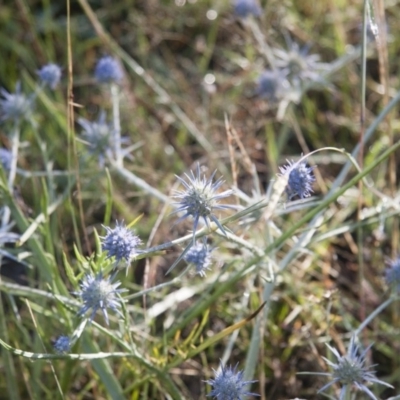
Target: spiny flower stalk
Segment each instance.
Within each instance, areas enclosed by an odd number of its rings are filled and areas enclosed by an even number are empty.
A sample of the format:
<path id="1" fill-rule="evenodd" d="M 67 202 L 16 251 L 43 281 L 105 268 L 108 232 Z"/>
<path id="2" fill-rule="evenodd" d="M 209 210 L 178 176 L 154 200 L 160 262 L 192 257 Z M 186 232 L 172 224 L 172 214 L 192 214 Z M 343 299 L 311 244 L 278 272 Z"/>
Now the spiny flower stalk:
<path id="1" fill-rule="evenodd" d="M 214 370 L 215 378 L 205 382 L 211 385 L 213 389 L 206 397 L 214 396 L 218 400 L 241 400 L 250 395 L 258 396 L 260 395 L 246 391 L 248 385 L 258 381 L 243 381 L 243 371 L 236 372 L 238 364 L 234 367 L 224 366 L 221 363 L 219 371 Z"/>
<path id="2" fill-rule="evenodd" d="M 251 15 L 257 17 L 261 16 L 262 12 L 262 10 L 260 6 L 257 1 L 258 0 L 235 0 L 234 3 L 234 11 L 237 16 L 240 17 L 244 18 Z"/>
<path id="3" fill-rule="evenodd" d="M 204 220 L 205 224 L 209 227 L 209 220 L 213 221 L 224 234 L 226 233 L 223 227 L 213 213 L 213 209 L 231 209 L 236 207 L 225 204 L 217 204 L 220 199 L 230 196 L 234 192 L 230 189 L 218 194 L 217 191 L 224 182 L 221 177 L 213 183 L 213 179 L 216 171 L 212 174 L 210 178 L 206 179 L 205 175 L 201 176 L 199 163 L 197 164 L 196 175 L 191 171 L 190 176 L 185 174 L 188 181 L 176 176 L 185 188 L 183 191 L 176 191 L 174 197 L 180 200 L 175 204 L 179 207 L 171 213 L 185 212 L 178 222 L 191 215 L 194 219 L 193 232 L 193 242 L 195 237 L 195 233 L 200 217 Z"/>
<path id="4" fill-rule="evenodd" d="M 376 378 L 375 373 L 371 368 L 374 366 L 366 366 L 366 356 L 372 345 L 368 346 L 365 350 L 361 352 L 360 347 L 355 343 L 356 337 L 353 335 L 350 341 L 347 353 L 346 355 L 341 356 L 338 351 L 327 344 L 327 346 L 337 359 L 337 363 L 334 363 L 324 357 L 323 357 L 327 364 L 332 367 L 333 371 L 332 373 L 322 373 L 321 375 L 331 376 L 334 379 L 318 391 L 318 394 L 337 382 L 342 385 L 340 399 L 344 398 L 348 385 L 353 385 L 359 390 L 363 391 L 368 397 L 374 400 L 378 400 L 366 385 L 366 383 L 375 383 L 391 387 L 391 385 Z"/>
<path id="5" fill-rule="evenodd" d="M 66 353 L 70 352 L 71 346 L 72 345 L 71 341 L 69 337 L 64 335 L 61 335 L 54 341 L 53 346 L 54 348 L 57 353 Z"/>
<path id="6" fill-rule="evenodd" d="M 29 119 L 31 115 L 32 111 L 32 101 L 26 96 L 21 92 L 21 86 L 19 81 L 16 86 L 16 90 L 15 93 L 9 93 L 1 87 L 0 91 L 2 98 L 0 101 L 0 121 L 10 121 L 15 122 L 19 121 L 23 119 Z"/>
<path id="7" fill-rule="evenodd" d="M 315 180 L 313 173 L 314 167 L 307 167 L 306 162 L 297 162 L 286 160 L 288 161 L 288 165 L 281 167 L 279 167 L 281 175 L 286 175 L 288 178 L 288 182 L 286 187 L 286 191 L 290 201 L 293 197 L 297 196 L 302 199 L 309 197 L 313 191 L 312 185 Z"/>
<path id="8" fill-rule="evenodd" d="M 61 69 L 58 65 L 51 63 L 44 66 L 39 70 L 37 72 L 42 83 L 49 86 L 53 91 L 58 84 L 61 78 Z"/>
<path id="9" fill-rule="evenodd" d="M 206 277 L 206 271 L 210 269 L 209 267 L 211 263 L 211 251 L 208 247 L 206 242 L 198 242 L 191 247 L 184 257 L 184 260 L 190 264 L 193 264 L 196 270 L 196 274 L 200 275 L 202 277 Z"/>
<path id="10" fill-rule="evenodd" d="M 395 291 L 399 293 L 400 293 L 400 257 L 395 258 L 397 259 L 391 260 L 389 262 L 389 267 L 386 271 L 385 274 L 385 279 L 387 284 Z"/>
<path id="11" fill-rule="evenodd" d="M 99 83 L 117 83 L 121 81 L 123 77 L 123 73 L 120 65 L 117 60 L 110 56 L 105 56 L 98 61 L 96 65 L 94 74 L 96 79 Z"/>
<path id="12" fill-rule="evenodd" d="M 109 252 L 107 258 L 115 257 L 117 263 L 124 259 L 128 263 L 139 253 L 137 248 L 141 243 L 140 238 L 130 229 L 126 227 L 123 221 L 121 222 L 116 221 L 116 227 L 113 229 L 109 227 L 104 226 L 107 232 L 106 237 L 100 237 L 103 239 L 102 246 L 103 251 Z"/>
<path id="13" fill-rule="evenodd" d="M 121 300 L 117 295 L 128 290 L 125 289 L 116 289 L 120 286 L 121 282 L 112 283 L 113 277 L 103 278 L 103 275 L 100 271 L 96 276 L 89 274 L 85 276 L 81 283 L 81 291 L 74 293 L 79 296 L 80 296 L 84 304 L 78 312 L 79 317 L 87 312 L 87 311 L 92 310 L 89 320 L 92 321 L 99 308 L 102 312 L 108 326 L 109 322 L 107 308 L 110 308 L 122 317 L 123 316 L 120 310 L 121 304 Z"/>

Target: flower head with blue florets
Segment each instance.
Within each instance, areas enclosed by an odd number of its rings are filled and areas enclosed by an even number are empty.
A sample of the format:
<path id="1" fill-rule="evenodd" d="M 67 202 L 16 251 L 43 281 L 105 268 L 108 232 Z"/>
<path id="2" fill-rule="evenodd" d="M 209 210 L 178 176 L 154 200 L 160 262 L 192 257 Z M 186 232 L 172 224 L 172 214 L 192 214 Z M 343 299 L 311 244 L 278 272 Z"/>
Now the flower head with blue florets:
<path id="1" fill-rule="evenodd" d="M 120 282 L 112 283 L 113 277 L 104 278 L 101 272 L 96 275 L 90 274 L 85 276 L 81 283 L 81 291 L 74 293 L 79 296 L 80 296 L 84 304 L 78 312 L 79 317 L 91 309 L 90 321 L 92 321 L 99 308 L 102 312 L 108 326 L 109 322 L 107 308 L 110 308 L 122 317 L 123 316 L 120 310 L 121 304 L 121 300 L 117 295 L 128 290 L 124 289 L 118 289 L 121 283 Z"/>
<path id="2" fill-rule="evenodd" d="M 71 340 L 68 336 L 62 335 L 61 335 L 54 341 L 53 346 L 54 348 L 57 353 L 66 353 L 70 352 L 71 346 L 72 345 Z"/>
<path id="3" fill-rule="evenodd" d="M 184 257 L 184 260 L 195 267 L 196 273 L 202 277 L 206 277 L 206 271 L 210 269 L 209 267 L 211 263 L 211 251 L 208 247 L 206 242 L 198 242 L 190 248 Z"/>
<path id="4" fill-rule="evenodd" d="M 368 397 L 374 400 L 378 400 L 366 385 L 368 383 L 375 383 L 391 387 L 392 386 L 376 378 L 373 370 L 371 370 L 372 366 L 366 366 L 366 356 L 372 345 L 368 346 L 363 352 L 355 342 L 356 338 L 353 334 L 347 352 L 343 357 L 335 348 L 333 348 L 327 344 L 327 346 L 337 359 L 337 364 L 324 357 L 324 359 L 333 370 L 332 373 L 321 373 L 320 375 L 330 376 L 334 379 L 317 392 L 320 393 L 335 383 L 339 383 L 343 385 L 339 399 L 344 398 L 348 385 L 353 385 L 359 390 L 363 391 Z"/>
<path id="5" fill-rule="evenodd" d="M 224 182 L 221 177 L 213 183 L 213 179 L 216 172 L 213 173 L 210 178 L 206 179 L 205 175 L 201 175 L 199 163 L 197 164 L 196 175 L 191 171 L 190 175 L 186 175 L 187 181 L 177 176 L 178 179 L 186 189 L 182 191 L 176 191 L 174 197 L 180 200 L 176 204 L 178 207 L 173 213 L 183 212 L 185 214 L 178 220 L 180 221 L 191 215 L 194 219 L 193 232 L 193 239 L 200 219 L 202 219 L 209 228 L 209 220 L 213 221 L 224 234 L 226 232 L 212 211 L 218 209 L 231 209 L 237 207 L 225 204 L 219 204 L 218 201 L 231 195 L 234 192 L 230 189 L 220 193 L 217 192 Z"/>
<path id="6" fill-rule="evenodd" d="M 98 61 L 96 65 L 94 74 L 96 79 L 99 83 L 117 83 L 121 81 L 123 77 L 123 73 L 121 68 L 117 60 L 110 56 L 105 56 Z"/>
<path id="7" fill-rule="evenodd" d="M 397 258 L 388 262 L 389 266 L 385 273 L 385 279 L 387 284 L 395 291 L 399 293 L 400 293 L 400 257 L 397 257 Z"/>
<path id="8" fill-rule="evenodd" d="M 51 63 L 44 66 L 38 71 L 37 72 L 42 83 L 48 85 L 51 89 L 55 89 L 55 88 L 58 84 L 61 78 L 61 69 L 58 65 Z"/>
<path id="9" fill-rule="evenodd" d="M 313 173 L 314 167 L 307 167 L 306 162 L 296 162 L 288 160 L 288 165 L 279 168 L 282 176 L 284 175 L 288 178 L 288 182 L 286 187 L 286 191 L 290 201 L 293 197 L 297 196 L 302 199 L 309 197 L 313 191 L 312 185 L 315 180 Z"/>
<path id="10" fill-rule="evenodd" d="M 234 11 L 237 16 L 240 17 L 244 18 L 248 16 L 253 15 L 254 17 L 258 17 L 262 15 L 262 10 L 260 6 L 257 1 L 258 0 L 235 0 L 234 3 Z"/>
<path id="11" fill-rule="evenodd" d="M 116 227 L 113 229 L 109 227 L 104 227 L 107 232 L 106 236 L 102 237 L 103 240 L 102 245 L 102 249 L 108 253 L 107 258 L 115 257 L 117 263 L 124 259 L 128 264 L 132 259 L 138 252 L 137 248 L 141 243 L 140 238 L 130 229 L 125 226 L 124 222 L 120 222 L 116 221 Z"/>
<path id="12" fill-rule="evenodd" d="M 21 92 L 21 86 L 19 81 L 16 86 L 16 89 L 15 93 L 9 93 L 1 87 L 0 89 L 0 93 L 2 97 L 0 100 L 0 121 L 5 121 L 9 120 L 15 122 L 19 121 L 23 119 L 29 119 L 31 115 L 32 111 L 32 100 L 30 99 Z"/>
<path id="13" fill-rule="evenodd" d="M 238 363 L 235 367 L 223 366 L 222 363 L 218 371 L 214 370 L 215 374 L 215 378 L 205 382 L 211 385 L 213 389 L 207 396 L 214 396 L 218 400 L 243 400 L 247 396 L 253 395 L 258 396 L 258 394 L 252 393 L 247 391 L 247 387 L 252 383 L 257 381 L 243 381 L 243 371 L 236 372 Z"/>

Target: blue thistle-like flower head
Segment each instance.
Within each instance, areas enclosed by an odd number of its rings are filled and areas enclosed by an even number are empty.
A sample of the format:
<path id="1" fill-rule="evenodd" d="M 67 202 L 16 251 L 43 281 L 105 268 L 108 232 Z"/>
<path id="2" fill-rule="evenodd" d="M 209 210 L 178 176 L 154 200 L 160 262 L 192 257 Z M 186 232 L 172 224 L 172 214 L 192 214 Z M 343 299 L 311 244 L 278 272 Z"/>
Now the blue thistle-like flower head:
<path id="1" fill-rule="evenodd" d="M 258 79 L 256 92 L 259 97 L 265 98 L 271 101 L 276 101 L 282 97 L 286 89 L 290 86 L 286 79 L 286 75 L 283 71 L 279 70 L 265 70 L 259 77 Z"/>
<path id="2" fill-rule="evenodd" d="M 123 77 L 123 73 L 121 68 L 117 60 L 110 56 L 105 56 L 98 61 L 96 65 L 94 74 L 96 79 L 99 83 L 117 83 L 121 81 Z"/>
<path id="3" fill-rule="evenodd" d="M 70 337 L 63 335 L 61 335 L 54 341 L 53 346 L 54 348 L 57 353 L 69 353 L 72 345 Z"/>
<path id="4" fill-rule="evenodd" d="M 108 326 L 109 324 L 107 308 L 110 308 L 122 317 L 123 316 L 120 310 L 121 304 L 121 300 L 117 295 L 128 290 L 124 289 L 118 289 L 121 283 L 120 282 L 112 283 L 113 277 L 103 278 L 103 273 L 98 273 L 96 276 L 89 274 L 85 276 L 81 283 L 81 291 L 74 293 L 79 296 L 80 296 L 84 304 L 78 312 L 79 317 L 84 314 L 89 310 L 92 310 L 89 320 L 92 321 L 99 308 L 102 312 Z"/>
<path id="5" fill-rule="evenodd" d="M 389 262 L 389 267 L 386 269 L 385 276 L 386 283 L 395 291 L 400 293 L 400 257 L 395 258 L 397 259 L 391 260 Z"/>
<path id="6" fill-rule="evenodd" d="M 2 148 L 0 148 L 0 162 L 4 170 L 8 171 L 11 168 L 12 154 L 9 150 Z"/>
<path id="7" fill-rule="evenodd" d="M 214 370 L 215 374 L 215 378 L 205 382 L 211 385 L 213 389 L 207 396 L 214 396 L 218 400 L 242 400 L 246 396 L 252 395 L 259 396 L 258 394 L 252 393 L 247 391 L 247 386 L 257 381 L 243 381 L 243 371 L 236 372 L 238 364 L 234 368 L 231 367 L 220 365 L 220 369 L 218 371 Z"/>
<path id="8" fill-rule="evenodd" d="M 237 16 L 240 17 L 244 18 L 250 15 L 257 17 L 261 16 L 262 12 L 262 10 L 260 6 L 257 1 L 258 0 L 235 0 L 234 3 L 234 11 Z"/>
<path id="9" fill-rule="evenodd" d="M 61 69 L 58 65 L 51 63 L 44 66 L 39 70 L 37 72 L 41 81 L 52 89 L 56 89 L 55 88 L 58 84 L 61 78 Z"/>
<path id="10" fill-rule="evenodd" d="M 312 185 L 315 180 L 313 173 L 314 167 L 307 167 L 305 162 L 296 162 L 287 160 L 289 164 L 280 168 L 281 175 L 285 175 L 288 177 L 288 181 L 286 191 L 290 201 L 293 197 L 297 196 L 303 199 L 309 197 L 313 191 Z"/>
<path id="11" fill-rule="evenodd" d="M 0 92 L 2 96 L 2 99 L 0 99 L 0 121 L 5 121 L 9 120 L 13 122 L 24 119 L 29 119 L 31 115 L 32 111 L 32 101 L 26 96 L 21 92 L 21 87 L 19 81 L 16 86 L 16 90 L 15 93 L 9 93 L 1 87 Z"/>
<path id="12" fill-rule="evenodd" d="M 101 111 L 97 120 L 92 122 L 87 120 L 83 118 L 79 118 L 78 122 L 83 129 L 82 136 L 84 140 L 88 143 L 89 149 L 90 152 L 99 156 L 99 162 L 102 167 L 104 163 L 104 159 L 106 155 L 111 155 L 111 145 L 112 131 L 110 125 L 106 121 L 106 115 L 104 111 Z"/>
<path id="13" fill-rule="evenodd" d="M 104 227 L 107 232 L 106 236 L 101 238 L 103 239 L 102 246 L 103 251 L 109 252 L 107 258 L 115 257 L 116 261 L 120 262 L 123 258 L 128 264 L 134 256 L 138 253 L 137 247 L 141 244 L 141 240 L 132 230 L 127 228 L 123 222 L 116 221 L 116 227 L 113 229 L 109 227 Z"/>
<path id="14" fill-rule="evenodd" d="M 203 277 L 206 276 L 206 271 L 210 269 L 209 267 L 211 263 L 211 251 L 207 246 L 206 242 L 198 242 L 190 248 L 184 257 L 184 260 L 190 264 L 195 265 L 196 273 Z"/>
<path id="15" fill-rule="evenodd" d="M 353 385 L 359 390 L 363 391 L 370 399 L 377 400 L 375 396 L 368 388 L 365 384 L 368 383 L 375 383 L 391 387 L 391 385 L 376 378 L 373 370 L 371 370 L 372 366 L 366 366 L 366 356 L 372 345 L 368 346 L 365 350 L 361 352 L 360 347 L 355 343 L 356 337 L 352 336 L 347 352 L 344 356 L 341 356 L 338 351 L 327 344 L 327 346 L 335 356 L 337 359 L 337 363 L 334 363 L 324 357 L 323 358 L 333 369 L 332 373 L 328 373 L 324 374 L 332 377 L 334 379 L 318 391 L 318 393 L 323 391 L 335 383 L 339 383 L 343 385 L 340 398 L 341 400 L 346 390 L 347 385 Z"/>
<path id="16" fill-rule="evenodd" d="M 219 204 L 218 201 L 223 198 L 230 196 L 233 192 L 231 189 L 218 194 L 217 191 L 224 182 L 221 177 L 213 183 L 213 179 L 216 172 L 214 172 L 208 180 L 205 176 L 201 176 L 199 163 L 197 165 L 196 176 L 192 170 L 190 176 L 185 174 L 188 182 L 178 176 L 177 177 L 186 190 L 181 191 L 176 191 L 174 197 L 180 200 L 175 204 L 179 207 L 172 213 L 185 212 L 184 216 L 179 219 L 179 222 L 189 216 L 194 217 L 193 235 L 194 235 L 201 217 L 209 228 L 209 220 L 213 221 L 224 234 L 226 232 L 213 213 L 213 209 L 222 209 L 235 208 L 235 206 L 224 204 Z"/>

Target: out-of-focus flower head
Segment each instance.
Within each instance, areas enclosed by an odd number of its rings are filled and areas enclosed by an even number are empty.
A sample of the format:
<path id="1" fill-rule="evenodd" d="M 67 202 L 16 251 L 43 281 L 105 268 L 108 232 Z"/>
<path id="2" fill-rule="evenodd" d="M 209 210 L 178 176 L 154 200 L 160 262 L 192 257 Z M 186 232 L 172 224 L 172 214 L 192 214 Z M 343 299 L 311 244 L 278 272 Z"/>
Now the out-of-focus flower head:
<path id="1" fill-rule="evenodd" d="M 395 258 L 397 259 L 391 260 L 389 261 L 389 265 L 387 269 L 386 270 L 385 275 L 386 283 L 396 292 L 400 293 L 400 257 Z"/>
<path id="2" fill-rule="evenodd" d="M 88 120 L 83 118 L 79 118 L 78 122 L 83 129 L 82 135 L 83 139 L 87 142 L 91 153 L 99 156 L 99 162 L 102 166 L 104 163 L 104 159 L 106 155 L 111 156 L 112 152 L 111 147 L 112 130 L 110 125 L 106 121 L 106 115 L 104 111 L 101 111 L 97 120 L 92 122 Z"/>
<path id="3" fill-rule="evenodd" d="M 109 322 L 107 308 L 110 308 L 122 317 L 123 316 L 120 310 L 121 304 L 121 300 L 117 295 L 128 290 L 124 289 L 118 289 L 121 283 L 120 282 L 112 283 L 113 277 L 104 278 L 102 273 L 98 273 L 96 276 L 89 274 L 85 276 L 81 283 L 81 291 L 74 293 L 79 296 L 80 296 L 84 304 L 78 312 L 80 316 L 91 310 L 91 314 L 88 320 L 92 321 L 99 308 L 102 312 L 108 326 Z"/>
<path id="4" fill-rule="evenodd" d="M 308 54 L 309 48 L 307 45 L 300 49 L 298 43 L 290 42 L 288 51 L 280 49 L 274 49 L 273 52 L 276 57 L 276 67 L 280 68 L 286 75 L 289 81 L 293 84 L 297 85 L 306 81 L 323 82 L 321 75 L 322 72 L 327 71 L 327 64 L 321 63 L 319 55 L 315 54 Z"/>
<path id="5" fill-rule="evenodd" d="M 12 154 L 9 150 L 2 148 L 0 148 L 0 162 L 4 170 L 8 171 L 11 168 Z"/>
<path id="6" fill-rule="evenodd" d="M 215 374 L 215 378 L 205 382 L 212 386 L 212 391 L 207 395 L 208 397 L 213 396 L 218 400 L 241 400 L 250 395 L 259 396 L 258 394 L 252 393 L 247 391 L 247 387 L 252 383 L 257 381 L 243 381 L 243 371 L 236 372 L 238 363 L 235 367 L 225 366 L 221 364 L 218 371 L 214 370 Z"/>
<path id="7" fill-rule="evenodd" d="M 71 341 L 69 337 L 64 335 L 61 335 L 54 341 L 53 346 L 54 348 L 57 353 L 66 353 L 70 352 L 71 346 Z"/>
<path id="8" fill-rule="evenodd" d="M 248 16 L 253 15 L 254 17 L 258 17 L 262 15 L 262 10 L 257 0 L 235 0 L 234 3 L 234 13 L 239 17 L 244 18 Z"/>
<path id="9" fill-rule="evenodd" d="M 196 270 L 196 274 L 197 274 L 203 277 L 206 276 L 206 271 L 210 269 L 209 267 L 211 263 L 211 251 L 208 247 L 206 241 L 202 242 L 198 242 L 190 248 L 184 257 L 184 260 L 190 264 L 193 264 Z"/>
<path id="10" fill-rule="evenodd" d="M 110 56 L 105 56 L 98 61 L 96 65 L 94 74 L 96 79 L 99 83 L 118 83 L 122 80 L 123 76 L 123 72 L 120 65 L 116 59 Z"/>
<path id="11" fill-rule="evenodd" d="M 318 391 L 318 394 L 337 382 L 343 385 L 339 399 L 344 398 L 347 386 L 351 385 L 362 391 L 370 398 L 374 400 L 378 400 L 366 385 L 368 383 L 375 383 L 391 387 L 391 385 L 376 378 L 374 371 L 371 370 L 372 366 L 366 366 L 366 356 L 372 345 L 368 346 L 365 350 L 361 352 L 360 347 L 355 342 L 356 338 L 353 334 L 347 352 L 343 357 L 338 351 L 327 344 L 327 346 L 337 359 L 337 363 L 332 362 L 323 356 L 324 359 L 333 370 L 331 373 L 321 373 L 318 375 L 330 376 L 333 380 Z"/>
<path id="12" fill-rule="evenodd" d="M 24 119 L 29 119 L 32 113 L 32 100 L 30 99 L 21 92 L 21 86 L 19 81 L 16 86 L 16 90 L 15 93 L 9 93 L 4 89 L 0 87 L 0 93 L 2 97 L 0 100 L 0 121 L 11 121 L 15 123 Z"/>
<path id="13" fill-rule="evenodd" d="M 104 227 L 107 232 L 106 236 L 101 238 L 103 239 L 102 246 L 103 251 L 107 251 L 108 255 L 107 257 L 115 257 L 117 263 L 124 259 L 128 264 L 134 256 L 138 254 L 138 247 L 141 243 L 140 239 L 131 229 L 127 228 L 123 222 L 116 221 L 116 227 L 113 229 L 109 227 Z"/>
<path id="14" fill-rule="evenodd" d="M 58 65 L 51 63 L 48 64 L 44 66 L 39 70 L 37 72 L 41 81 L 52 89 L 56 89 L 55 88 L 58 84 L 61 78 L 61 69 Z"/>
<path id="15" fill-rule="evenodd" d="M 209 227 L 209 220 L 213 221 L 224 234 L 226 232 L 212 211 L 218 209 L 224 209 L 235 208 L 237 207 L 225 204 L 219 204 L 218 201 L 223 198 L 230 196 L 233 193 L 232 190 L 227 190 L 221 193 L 216 192 L 224 182 L 221 177 L 213 183 L 213 179 L 216 172 L 214 172 L 208 180 L 205 175 L 201 175 L 199 163 L 197 164 L 196 175 L 191 171 L 190 175 L 185 174 L 187 181 L 177 176 L 178 179 L 184 187 L 184 191 L 176 191 L 174 197 L 180 200 L 175 204 L 179 207 L 172 213 L 184 212 L 185 214 L 180 218 L 178 222 L 191 215 L 194 219 L 193 232 L 193 241 L 200 217 L 204 220 L 205 224 Z"/>
<path id="16" fill-rule="evenodd" d="M 286 160 L 288 161 L 288 165 L 279 168 L 281 175 L 284 175 L 288 177 L 288 182 L 286 187 L 286 191 L 288 195 L 289 200 L 296 196 L 302 199 L 309 197 L 313 191 L 312 185 L 315 180 L 313 173 L 314 167 L 307 167 L 306 162 L 297 162 Z"/>
<path id="17" fill-rule="evenodd" d="M 256 93 L 259 96 L 273 102 L 281 99 L 286 91 L 290 86 L 290 85 L 286 78 L 286 74 L 281 70 L 265 70 L 258 78 Z"/>

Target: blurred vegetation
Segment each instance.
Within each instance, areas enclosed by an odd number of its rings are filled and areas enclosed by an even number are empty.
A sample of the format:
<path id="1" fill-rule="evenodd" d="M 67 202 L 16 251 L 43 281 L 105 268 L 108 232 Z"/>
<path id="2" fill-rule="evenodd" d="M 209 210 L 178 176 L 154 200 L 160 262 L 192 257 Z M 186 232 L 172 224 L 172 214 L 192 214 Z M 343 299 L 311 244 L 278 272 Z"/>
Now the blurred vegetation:
<path id="1" fill-rule="evenodd" d="M 395 96 L 399 85 L 399 0 L 385 1 L 385 39 L 380 48 L 374 38 L 367 44 L 364 125 L 359 125 L 362 114 L 362 40 L 363 0 L 313 2 L 286 0 L 261 0 L 262 17 L 245 19 L 235 16 L 231 2 L 223 0 L 167 0 L 75 1 L 70 3 L 70 28 L 68 32 L 67 2 L 43 0 L 17 0 L 0 6 L 0 86 L 13 93 L 18 80 L 27 94 L 35 89 L 38 68 L 51 61 L 64 69 L 58 90 L 40 92 L 35 111 L 36 128 L 25 124 L 17 164 L 22 171 L 70 171 L 76 182 L 67 175 L 18 175 L 13 194 L 21 217 L 12 231 L 22 234 L 39 214 L 45 215 L 25 244 L 7 248 L 19 261 L 2 258 L 2 339 L 15 348 L 34 353 L 51 353 L 52 340 L 60 334 L 71 333 L 78 323 L 76 304 L 36 294 L 35 290 L 71 298 L 89 258 L 100 245 L 96 237 L 117 220 L 132 221 L 141 216 L 134 228 L 147 248 L 187 236 L 192 226 L 190 221 L 177 224 L 171 207 L 129 182 L 111 166 L 99 167 L 98 158 L 88 155 L 77 118 L 96 120 L 103 109 L 110 114 L 113 106 L 108 91 L 96 83 L 92 75 L 97 60 L 105 54 L 118 58 L 125 73 L 120 89 L 122 135 L 138 147 L 125 162 L 125 168 L 168 197 L 177 188 L 176 177 L 194 168 L 197 161 L 206 167 L 208 177 L 216 168 L 228 187 L 235 186 L 255 203 L 257 190 L 262 197 L 283 163 L 323 147 L 334 147 L 351 153 L 360 140 L 360 134 Z M 15 380 L 13 398 L 128 399 L 204 399 L 210 390 L 203 381 L 211 378 L 221 359 L 244 370 L 247 379 L 258 379 L 251 389 L 265 399 L 323 399 L 318 390 L 328 382 L 324 377 L 296 373 L 329 371 L 321 356 L 331 357 L 324 343 L 332 343 L 343 353 L 353 330 L 389 296 L 384 280 L 385 259 L 398 255 L 398 187 L 393 178 L 400 169 L 395 158 L 388 158 L 367 176 L 370 187 L 354 186 L 328 205 L 317 227 L 305 226 L 269 254 L 276 268 L 308 228 L 314 239 L 292 257 L 287 269 L 277 275 L 274 291 L 260 315 L 197 353 L 200 344 L 250 315 L 262 305 L 269 264 L 265 259 L 240 273 L 253 256 L 251 250 L 213 235 L 214 263 L 206 279 L 186 276 L 169 287 L 126 301 L 126 324 L 110 314 L 111 329 L 104 328 L 99 317 L 73 347 L 73 353 L 128 352 L 128 344 L 136 346 L 141 356 L 83 360 L 63 358 L 44 361 L 15 356 L 2 349 L 2 370 L 7 363 L 8 374 L 0 373 L 0 399 L 10 399 L 10 381 Z M 289 50 L 290 42 L 309 47 L 309 54 L 318 54 L 329 70 L 322 83 L 302 93 L 298 102 L 274 102 L 257 94 L 257 80 L 264 70 L 270 68 L 263 43 L 270 49 Z M 348 159 L 343 152 L 323 151 L 306 161 L 316 165 L 315 198 L 292 209 L 282 196 L 270 220 L 260 215 L 247 225 L 236 222 L 227 226 L 239 237 L 263 250 L 320 203 Z M 359 337 L 364 345 L 375 342 L 369 356 L 379 378 L 393 385 L 394 389 L 376 386 L 372 390 L 380 400 L 400 394 L 400 322 L 398 310 L 394 304 L 372 321 Z M 131 293 L 172 280 L 186 267 L 182 261 L 170 275 L 164 275 L 185 247 L 177 245 L 135 263 L 118 277 Z M 396 110 L 382 122 L 364 148 L 363 168 L 370 166 L 398 137 L 400 119 Z M 74 133 L 68 130 L 68 82 L 73 84 Z M 254 374 L 249 361 L 254 332 L 261 334 Z M 11 148 L 7 124 L 0 125 L 0 147 Z M 9 284 L 15 281 L 30 288 L 25 292 Z M 237 138 L 229 137 L 225 118 Z M 69 52 L 73 75 L 68 76 Z M 358 174 L 354 167 L 349 177 Z M 56 205 L 50 214 L 47 206 Z"/>

